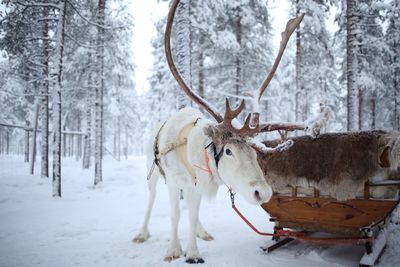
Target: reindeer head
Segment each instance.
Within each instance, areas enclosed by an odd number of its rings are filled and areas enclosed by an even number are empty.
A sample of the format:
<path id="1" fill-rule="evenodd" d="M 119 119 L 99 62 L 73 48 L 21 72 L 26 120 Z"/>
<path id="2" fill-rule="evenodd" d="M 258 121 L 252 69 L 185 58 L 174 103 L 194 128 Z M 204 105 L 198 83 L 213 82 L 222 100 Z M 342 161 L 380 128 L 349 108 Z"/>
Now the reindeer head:
<path id="1" fill-rule="evenodd" d="M 265 153 L 274 153 L 282 149 L 282 145 L 278 148 L 262 148 L 254 143 L 252 139 L 257 133 L 279 130 L 293 130 L 304 129 L 304 125 L 292 124 L 259 124 L 259 113 L 255 112 L 248 114 L 242 127 L 236 118 L 245 108 L 244 100 L 240 103 L 239 107 L 232 110 L 226 98 L 226 108 L 224 117 L 221 116 L 214 107 L 213 107 L 197 94 L 187 85 L 179 73 L 174 63 L 171 48 L 170 38 L 174 19 L 179 0 L 174 0 L 169 11 L 164 40 L 165 51 L 168 63 L 171 71 L 181 88 L 194 102 L 204 109 L 216 120 L 217 124 L 211 124 L 203 130 L 205 135 L 209 137 L 212 144 L 210 148 L 214 154 L 215 166 L 222 181 L 231 188 L 238 192 L 251 202 L 260 204 L 268 201 L 272 195 L 272 189 L 266 182 L 257 161 L 257 150 L 261 150 Z M 278 66 L 290 36 L 301 21 L 304 15 L 291 20 L 287 23 L 286 30 L 282 33 L 282 39 L 278 55 L 271 70 L 258 91 L 258 102 L 270 82 Z"/>

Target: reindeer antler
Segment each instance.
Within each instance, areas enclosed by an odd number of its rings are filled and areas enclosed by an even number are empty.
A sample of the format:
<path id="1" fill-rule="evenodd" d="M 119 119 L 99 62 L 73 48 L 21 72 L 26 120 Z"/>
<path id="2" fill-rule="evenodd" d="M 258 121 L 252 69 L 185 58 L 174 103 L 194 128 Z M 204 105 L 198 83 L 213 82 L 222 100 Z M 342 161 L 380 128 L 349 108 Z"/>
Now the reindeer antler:
<path id="1" fill-rule="evenodd" d="M 166 28 L 165 32 L 164 41 L 165 52 L 168 64 L 171 71 L 173 75 L 183 91 L 197 104 L 202 107 L 211 115 L 212 115 L 217 122 L 221 123 L 223 120 L 222 116 L 219 114 L 215 108 L 191 89 L 185 82 L 181 76 L 174 63 L 172 54 L 171 49 L 171 44 L 170 40 L 173 22 L 175 15 L 176 10 L 180 0 L 175 0 L 172 4 L 168 15 Z"/>
<path id="2" fill-rule="evenodd" d="M 298 17 L 291 19 L 287 22 L 285 30 L 281 34 L 281 39 L 279 51 L 277 56 L 271 69 L 258 91 L 258 95 L 256 101 L 260 101 L 262 95 L 265 91 L 270 83 L 277 69 L 282 57 L 290 37 L 294 31 L 299 25 L 304 17 L 305 14 L 303 14 Z M 259 132 L 280 131 L 287 131 L 304 130 L 306 126 L 300 123 L 265 123 L 258 126 Z"/>
<path id="3" fill-rule="evenodd" d="M 299 25 L 304 17 L 305 14 L 303 14 L 298 17 L 292 19 L 287 22 L 286 26 L 285 31 L 281 33 L 281 39 L 279 51 L 277 56 L 271 69 L 271 70 L 263 82 L 261 86 L 258 91 L 259 92 L 258 97 L 258 101 L 260 101 L 262 95 L 268 86 L 272 79 L 275 73 L 280 62 L 290 37 L 294 31 Z"/>
<path id="4" fill-rule="evenodd" d="M 245 103 L 243 99 L 240 104 L 237 108 L 233 110 L 230 106 L 228 98 L 226 98 L 226 109 L 223 121 L 219 126 L 222 129 L 226 131 L 234 133 L 242 137 L 250 136 L 254 136 L 255 135 L 259 132 L 258 127 L 258 123 L 252 127 L 250 124 L 251 123 L 251 119 L 252 113 L 248 114 L 243 126 L 239 129 L 235 127 L 232 125 L 232 121 L 242 112 L 245 107 Z M 256 114 L 257 118 L 257 122 L 258 121 L 258 117 Z"/>

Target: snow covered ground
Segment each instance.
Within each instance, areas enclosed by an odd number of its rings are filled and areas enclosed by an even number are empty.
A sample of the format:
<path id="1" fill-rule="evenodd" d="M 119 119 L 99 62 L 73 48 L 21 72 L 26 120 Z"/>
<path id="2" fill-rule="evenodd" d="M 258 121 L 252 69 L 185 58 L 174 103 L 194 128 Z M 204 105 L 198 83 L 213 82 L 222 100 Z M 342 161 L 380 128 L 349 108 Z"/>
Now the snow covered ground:
<path id="1" fill-rule="evenodd" d="M 117 162 L 111 158 L 105 158 L 104 182 L 100 187 L 93 189 L 93 170 L 85 171 L 81 169 L 81 163 L 69 158 L 63 162 L 63 197 L 58 199 L 51 198 L 51 180 L 28 175 L 28 167 L 20 157 L 10 157 L 0 156 L 0 267 L 16 266 L 20 267 L 27 266 L 148 266 L 188 266 L 182 258 L 170 263 L 162 262 L 168 246 L 169 232 L 169 207 L 166 188 L 161 181 L 158 186 L 158 193 L 150 226 L 151 237 L 145 244 L 135 244 L 131 242 L 132 237 L 139 231 L 147 203 L 146 175 L 144 158 L 131 158 L 127 161 Z M 268 238 L 256 236 L 231 209 L 229 196 L 221 186 L 217 199 L 203 202 L 200 216 L 205 227 L 216 239 L 210 242 L 199 240 L 199 249 L 206 262 L 203 266 L 227 266 L 231 267 L 252 266 L 357 266 L 363 252 L 363 247 L 341 246 L 319 246 L 294 242 L 267 255 L 258 248 L 272 242 Z M 400 258 L 400 225 L 392 225 L 390 228 L 389 243 L 378 266 L 399 266 Z M 268 215 L 259 207 L 249 205 L 238 196 L 237 205 L 254 223 L 260 230 L 267 231 L 272 230 L 272 224 L 268 222 Z M 180 234 L 183 248 L 185 248 L 188 230 L 187 210 L 183 200 L 180 228 Z M 398 210 L 395 219 L 400 222 L 400 215 Z"/>

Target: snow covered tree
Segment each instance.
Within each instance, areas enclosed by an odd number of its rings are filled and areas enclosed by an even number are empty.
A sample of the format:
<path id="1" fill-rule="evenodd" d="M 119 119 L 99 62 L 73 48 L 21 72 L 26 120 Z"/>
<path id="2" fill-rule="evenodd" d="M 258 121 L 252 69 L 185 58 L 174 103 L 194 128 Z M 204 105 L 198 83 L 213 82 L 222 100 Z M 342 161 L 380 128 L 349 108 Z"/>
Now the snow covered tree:
<path id="1" fill-rule="evenodd" d="M 385 39 L 388 46 L 389 62 L 387 77 L 385 85 L 392 92 L 393 104 L 393 128 L 400 131 L 400 2 L 395 0 L 390 1 L 390 6 L 387 13 L 386 17 L 388 22 L 388 27 L 386 31 Z"/>
<path id="2" fill-rule="evenodd" d="M 319 107 L 319 103 L 334 104 L 333 99 L 338 96 L 334 93 L 338 91 L 335 73 L 334 64 L 334 57 L 332 49 L 332 39 L 325 26 L 328 15 L 329 7 L 329 3 L 325 1 L 308 1 L 296 0 L 293 4 L 296 16 L 305 13 L 305 17 L 296 32 L 296 55 L 295 59 L 296 79 L 296 91 L 295 95 L 296 111 L 296 121 L 305 121 L 312 113 L 312 105 L 314 105 L 314 110 Z"/>
<path id="3" fill-rule="evenodd" d="M 359 35 L 357 30 L 357 26 L 359 23 L 359 18 L 357 15 L 356 7 L 357 5 L 356 0 L 346 0 L 346 4 L 345 8 L 346 12 L 346 69 L 347 91 L 347 131 L 353 131 L 358 129 L 358 114 L 358 92 L 356 84 L 356 76 L 359 71 L 357 56 L 359 48 L 357 44 L 357 34 Z"/>
<path id="4" fill-rule="evenodd" d="M 24 94 L 36 97 L 36 102 L 40 102 L 40 115 L 41 121 L 40 125 L 41 145 L 41 177 L 48 177 L 49 132 L 49 109 L 48 105 L 49 91 L 49 62 L 50 58 L 49 54 L 52 48 L 50 43 L 55 40 L 49 34 L 49 28 L 54 25 L 57 20 L 54 14 L 56 6 L 52 1 L 44 1 L 40 3 L 33 1 L 17 2 L 19 1 L 4 1 L 9 11 L 2 22 L 2 28 L 4 31 L 4 36 L 1 41 L 3 49 L 7 51 L 11 61 L 14 62 L 13 68 L 28 83 Z"/>
<path id="5" fill-rule="evenodd" d="M 191 56 L 191 25 L 190 16 L 191 4 L 191 0 L 184 0 L 179 3 L 176 16 L 175 28 L 176 30 L 176 49 L 177 67 L 183 78 L 187 82 L 189 86 L 192 86 Z M 176 108 L 179 109 L 183 107 L 188 106 L 189 101 L 180 88 L 176 84 Z"/>
<path id="6" fill-rule="evenodd" d="M 49 92 L 50 94 L 49 85 L 49 66 L 51 47 L 49 33 L 49 19 L 50 11 L 48 7 L 44 7 L 42 11 L 43 15 L 43 28 L 42 32 L 43 40 L 42 48 L 43 52 L 42 61 L 42 74 L 43 78 L 40 92 L 42 96 L 40 112 L 41 122 L 41 129 L 40 133 L 41 137 L 41 178 L 49 177 Z"/>
<path id="7" fill-rule="evenodd" d="M 56 46 L 54 51 L 55 65 L 54 71 L 51 75 L 53 86 L 53 141 L 53 197 L 61 197 L 61 128 L 62 116 L 61 118 L 62 110 L 62 101 L 61 94 L 63 86 L 62 84 L 63 62 L 64 38 L 65 27 L 66 5 L 67 0 L 61 0 L 59 3 L 59 10 L 57 27 L 56 36 Z"/>
<path id="8" fill-rule="evenodd" d="M 106 0 L 98 0 L 97 26 L 96 53 L 95 58 L 96 62 L 95 95 L 95 163 L 95 171 L 94 186 L 103 181 L 102 174 L 103 146 L 103 127 L 104 123 L 103 118 L 104 111 L 103 107 L 104 85 L 104 55 L 105 33 L 105 14 Z"/>
<path id="9" fill-rule="evenodd" d="M 197 39 L 193 41 L 194 61 L 193 68 L 194 72 L 198 71 L 198 80 L 196 85 L 202 93 L 218 106 L 223 107 L 221 98 L 228 96 L 238 98 L 242 98 L 258 88 L 265 76 L 273 57 L 272 48 L 270 41 L 270 30 L 269 15 L 266 1 L 203 1 L 194 7 L 192 24 L 197 34 Z M 213 94 L 207 94 L 207 89 L 212 90 Z"/>
<path id="10" fill-rule="evenodd" d="M 346 13 L 346 67 L 347 93 L 347 126 L 348 130 L 354 130 L 370 128 L 375 128 L 377 123 L 377 106 L 381 103 L 377 103 L 378 98 L 382 98 L 385 92 L 383 85 L 383 79 L 386 67 L 384 63 L 384 54 L 387 49 L 384 41 L 380 18 L 380 11 L 382 11 L 383 6 L 380 1 L 362 0 L 347 0 L 345 5 Z"/>

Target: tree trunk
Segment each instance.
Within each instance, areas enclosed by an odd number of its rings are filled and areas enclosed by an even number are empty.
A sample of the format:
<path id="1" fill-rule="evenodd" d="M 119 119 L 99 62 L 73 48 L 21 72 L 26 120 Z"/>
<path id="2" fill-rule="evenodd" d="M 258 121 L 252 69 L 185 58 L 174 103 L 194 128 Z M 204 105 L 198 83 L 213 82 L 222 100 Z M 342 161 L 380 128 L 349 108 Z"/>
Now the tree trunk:
<path id="1" fill-rule="evenodd" d="M 239 45 L 239 50 L 236 56 L 235 63 L 236 70 L 235 71 L 235 95 L 238 96 L 242 92 L 241 88 L 243 84 L 242 79 L 242 67 L 241 52 L 240 54 L 242 43 L 242 29 L 241 18 L 242 20 L 241 14 L 241 10 L 239 6 L 237 9 L 237 16 L 235 28 L 235 32 L 237 44 Z M 236 99 L 239 101 L 239 98 Z"/>
<path id="2" fill-rule="evenodd" d="M 39 108 L 39 104 L 36 104 L 35 114 L 34 121 L 34 125 L 32 141 L 32 151 L 30 169 L 30 174 L 33 175 L 34 173 L 34 167 L 36 159 L 36 140 L 38 124 Z"/>
<path id="3" fill-rule="evenodd" d="M 125 141 L 124 152 L 125 158 L 127 161 L 128 157 L 128 131 L 126 127 L 125 129 Z"/>
<path id="4" fill-rule="evenodd" d="M 395 66 L 393 70 L 393 79 L 394 99 L 394 118 L 395 116 L 394 129 L 396 130 L 400 130 L 400 85 L 398 81 L 399 81 L 400 77 L 400 68 L 399 66 Z M 396 54 L 393 58 L 393 61 L 396 65 L 397 61 L 397 56 Z"/>
<path id="5" fill-rule="evenodd" d="M 364 119 L 363 116 L 363 112 L 364 98 L 362 90 L 358 90 L 358 129 L 361 130 L 363 129 L 363 123 Z"/>
<path id="6" fill-rule="evenodd" d="M 76 148 L 75 159 L 78 160 L 81 158 L 82 154 L 82 135 L 78 135 L 77 137 Z M 80 132 L 82 131 L 81 124 L 81 111 L 78 111 L 77 116 L 77 131 Z"/>
<path id="7" fill-rule="evenodd" d="M 303 121 L 305 120 L 304 115 L 304 108 L 303 101 L 305 101 L 303 93 L 302 75 L 301 66 L 301 36 L 300 25 L 296 30 L 296 39 L 295 70 L 296 75 L 295 82 L 296 89 L 295 100 L 295 120 L 298 121 Z M 300 9 L 299 0 L 296 0 L 296 13 L 298 17 L 300 14 Z"/>
<path id="8" fill-rule="evenodd" d="M 0 154 L 3 154 L 3 145 L 4 147 L 3 142 L 3 127 L 0 127 Z"/>
<path id="9" fill-rule="evenodd" d="M 96 63 L 98 67 L 97 70 L 96 88 L 95 117 L 95 159 L 95 175 L 94 184 L 95 186 L 103 180 L 102 175 L 103 142 L 103 104 L 104 82 L 104 38 L 105 32 L 104 28 L 105 22 L 105 0 L 98 0 L 98 7 L 97 24 L 101 25 L 97 27 L 97 34 Z"/>
<path id="10" fill-rule="evenodd" d="M 190 62 L 191 55 L 190 46 L 191 41 L 190 38 L 191 34 L 190 33 L 191 30 L 190 25 L 190 0 L 185 0 L 180 2 L 178 6 L 176 18 L 177 36 L 177 52 L 176 56 L 177 60 L 177 70 L 181 73 L 182 77 L 188 85 L 190 87 L 192 87 L 192 76 Z M 177 110 L 189 105 L 189 102 L 187 97 L 177 85 L 176 89 L 177 91 L 176 106 Z"/>
<path id="11" fill-rule="evenodd" d="M 118 119 L 117 136 L 117 160 L 120 161 L 121 159 L 121 117 L 119 114 Z"/>
<path id="12" fill-rule="evenodd" d="M 10 150 L 10 140 L 9 131 L 8 129 L 4 132 L 6 132 L 6 153 L 8 156 L 10 152 L 9 148 Z"/>
<path id="13" fill-rule="evenodd" d="M 357 97 L 358 91 L 355 84 L 355 75 L 357 72 L 357 62 L 355 55 L 356 51 L 355 47 L 356 35 L 355 29 L 357 22 L 356 15 L 354 11 L 354 0 L 346 0 L 346 29 L 347 33 L 346 40 L 346 51 L 347 59 L 346 63 L 347 71 L 346 75 L 347 81 L 347 127 L 348 131 L 352 131 L 357 130 L 358 115 L 357 106 Z"/>
<path id="14" fill-rule="evenodd" d="M 55 71 L 53 79 L 54 86 L 53 91 L 53 137 L 54 138 L 53 151 L 53 197 L 61 197 L 61 144 L 62 104 L 61 100 L 62 82 L 63 61 L 64 39 L 65 22 L 66 6 L 66 0 L 60 0 L 60 7 L 57 28 L 56 37 L 55 62 Z"/>
<path id="15" fill-rule="evenodd" d="M 48 20 L 44 20 L 43 35 L 44 38 L 43 43 L 43 66 L 42 71 L 43 83 L 41 89 L 41 94 L 42 94 L 40 114 L 41 120 L 41 178 L 49 178 L 49 102 L 48 98 L 49 90 L 49 55 L 50 45 L 48 40 L 49 38 L 49 29 Z M 43 17 L 45 18 L 49 16 L 49 12 L 48 8 L 43 8 Z"/>
<path id="16" fill-rule="evenodd" d="M 376 97 L 375 93 L 373 93 L 371 99 L 371 127 L 374 131 L 376 128 Z"/>
<path id="17" fill-rule="evenodd" d="M 199 63 L 198 70 L 198 90 L 199 96 L 203 98 L 205 97 L 204 82 L 204 55 L 202 51 L 199 51 L 198 56 L 198 65 Z"/>
<path id="18" fill-rule="evenodd" d="M 86 113 L 86 134 L 84 138 L 84 146 L 83 165 L 83 169 L 87 169 L 91 166 L 92 148 L 92 124 L 93 104 L 94 98 L 93 91 L 94 87 L 93 80 L 93 70 L 91 66 L 93 65 L 93 56 L 90 50 L 88 56 L 88 64 L 89 68 L 88 73 L 88 90 L 86 98 L 86 108 L 87 106 Z"/>
<path id="19" fill-rule="evenodd" d="M 24 154 L 25 154 L 24 158 L 24 162 L 27 162 L 28 164 L 29 160 L 30 140 L 30 132 L 27 130 L 25 130 L 25 149 Z"/>
<path id="20" fill-rule="evenodd" d="M 67 155 L 67 136 L 64 132 L 62 135 L 62 156 L 65 158 Z M 66 129 L 66 126 L 64 123 L 64 127 L 63 125 L 62 129 L 65 133 Z"/>
<path id="21" fill-rule="evenodd" d="M 70 150 L 69 151 L 69 157 L 73 157 L 74 155 L 74 147 L 75 147 L 74 145 L 75 135 L 70 135 L 70 139 L 69 146 Z"/>

